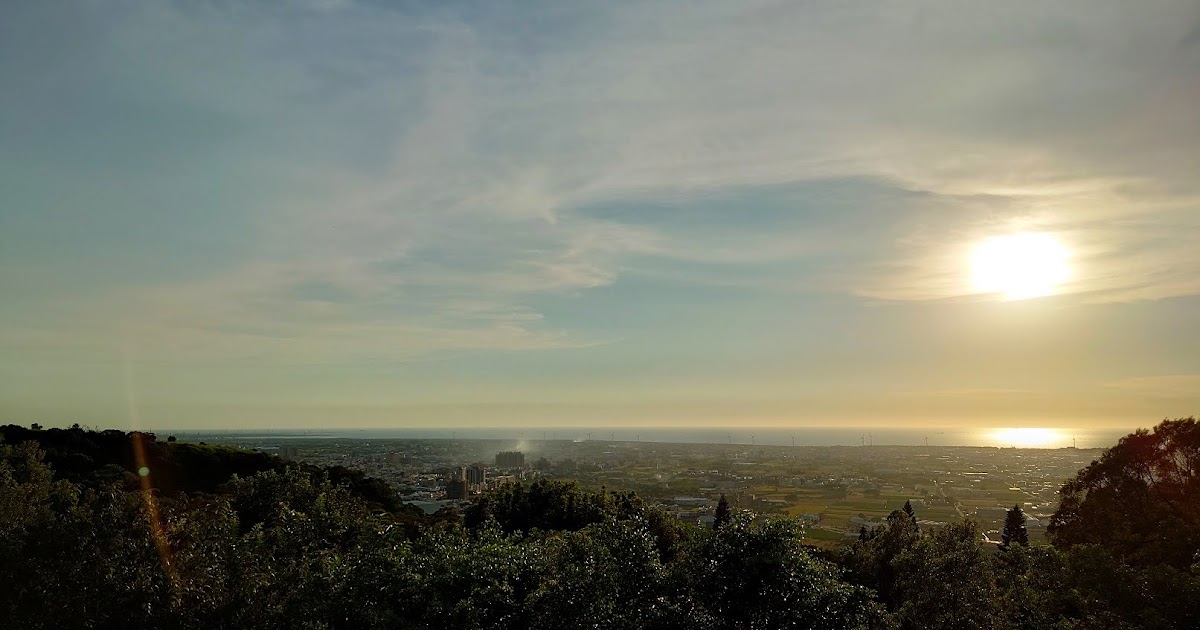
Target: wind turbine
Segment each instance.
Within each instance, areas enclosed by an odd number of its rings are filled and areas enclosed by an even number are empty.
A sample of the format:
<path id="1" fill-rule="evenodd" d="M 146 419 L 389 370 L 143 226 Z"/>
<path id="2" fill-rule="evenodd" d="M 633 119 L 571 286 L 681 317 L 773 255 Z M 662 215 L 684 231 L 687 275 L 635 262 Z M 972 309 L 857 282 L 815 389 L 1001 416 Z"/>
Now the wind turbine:
<path id="1" fill-rule="evenodd" d="M 795 442 L 795 434 L 791 435 L 792 446 L 795 447 L 796 443 Z"/>
<path id="2" fill-rule="evenodd" d="M 751 434 L 751 442 L 753 446 L 755 443 L 755 437 L 757 437 L 753 434 Z"/>

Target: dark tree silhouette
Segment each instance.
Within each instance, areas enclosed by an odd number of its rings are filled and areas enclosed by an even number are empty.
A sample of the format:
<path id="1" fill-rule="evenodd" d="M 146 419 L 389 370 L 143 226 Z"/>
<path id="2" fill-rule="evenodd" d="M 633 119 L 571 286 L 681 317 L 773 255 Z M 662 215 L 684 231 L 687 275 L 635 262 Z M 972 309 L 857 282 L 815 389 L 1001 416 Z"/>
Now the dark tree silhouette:
<path id="1" fill-rule="evenodd" d="M 1163 421 L 1151 431 L 1143 429 L 1126 436 L 1066 483 L 1060 491 L 1061 503 L 1047 527 L 1052 543 L 1062 549 L 1078 544 L 1101 545 L 1124 560 L 1137 564 L 1167 564 L 1183 570 L 1193 563 L 1200 552 L 1200 424 L 1193 418 Z"/>
<path id="2" fill-rule="evenodd" d="M 907 516 L 911 519 L 913 525 L 919 532 L 919 526 L 917 526 L 917 518 L 915 510 L 911 504 L 911 500 L 906 500 L 906 501 L 903 507 L 903 510 Z"/>
<path id="3" fill-rule="evenodd" d="M 718 529 L 727 525 L 732 521 L 732 512 L 726 496 L 722 494 L 715 509 L 713 527 L 714 529 Z"/>
<path id="4" fill-rule="evenodd" d="M 1026 517 L 1019 505 L 1015 504 L 1012 508 L 1007 511 L 1005 521 L 1002 532 L 1002 546 L 1007 547 L 1011 544 L 1018 544 L 1024 546 L 1029 546 L 1028 532 L 1026 525 Z"/>

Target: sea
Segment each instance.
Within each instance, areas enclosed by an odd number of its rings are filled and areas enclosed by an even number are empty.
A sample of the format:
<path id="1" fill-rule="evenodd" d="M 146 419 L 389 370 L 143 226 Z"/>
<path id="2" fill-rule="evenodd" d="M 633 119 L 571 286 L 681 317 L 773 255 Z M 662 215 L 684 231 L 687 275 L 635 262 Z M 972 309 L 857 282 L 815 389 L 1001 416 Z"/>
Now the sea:
<path id="1" fill-rule="evenodd" d="M 191 440 L 218 439 L 222 437 L 286 439 L 430 439 L 495 440 L 521 442 L 544 440 L 598 441 L 799 446 L 954 446 L 1044 448 L 1107 448 L 1134 429 L 1087 429 L 1044 427 L 1027 428 L 986 427 L 957 430 L 894 428 L 827 428 L 761 429 L 731 428 L 727 429 L 564 427 L 560 428 L 350 428 L 254 430 L 203 430 L 171 431 L 173 435 Z"/>

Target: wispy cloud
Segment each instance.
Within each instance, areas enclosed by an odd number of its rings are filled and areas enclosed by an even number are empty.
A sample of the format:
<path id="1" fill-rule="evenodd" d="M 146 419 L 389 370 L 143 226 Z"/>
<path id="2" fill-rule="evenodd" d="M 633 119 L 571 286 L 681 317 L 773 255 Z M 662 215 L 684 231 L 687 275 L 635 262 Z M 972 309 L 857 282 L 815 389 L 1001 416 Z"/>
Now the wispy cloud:
<path id="1" fill-rule="evenodd" d="M 1033 229 L 1056 233 L 1072 248 L 1076 273 L 1066 290 L 1091 301 L 1143 300 L 1200 293 L 1200 252 L 1182 235 L 1200 231 L 1200 121 L 1196 6 L 1189 2 L 1096 5 L 1090 2 L 977 4 L 707 3 L 593 6 L 585 15 L 530 5 L 503 16 L 485 7 L 388 7 L 366 3 L 322 2 L 275 6 L 132 2 L 68 12 L 31 5 L 7 7 L 0 61 L 11 139 L 0 165 L 20 165 L 19 176 L 52 181 L 67 173 L 82 187 L 101 181 L 168 191 L 146 203 L 163 213 L 182 212 L 170 191 L 230 188 L 218 202 L 249 228 L 251 245 L 197 261 L 191 272 L 80 291 L 56 318 L 32 306 L 7 312 L 7 344 L 133 337 L 151 358 L 274 357 L 287 361 L 422 356 L 446 350 L 572 347 L 604 341 L 563 322 L 545 320 L 533 303 L 542 295 L 569 296 L 617 282 L 626 271 L 671 275 L 667 262 L 720 267 L 684 273 L 686 283 L 753 284 L 779 291 L 818 290 L 900 301 L 954 298 L 970 294 L 962 267 L 971 243 L 998 231 Z M 831 182 L 862 181 L 870 194 L 849 193 L 832 212 L 826 199 L 809 200 L 811 221 L 796 223 L 784 211 L 765 218 L 755 195 L 694 222 L 686 208 L 732 191 L 784 191 L 801 198 Z M 667 207 L 659 221 L 602 218 L 587 209 L 605 204 Z M 137 197 L 118 189 L 86 212 L 119 214 Z M 26 260 L 22 273 L 37 274 L 51 263 Z M 141 247 L 133 234 L 111 247 Z M 20 67 L 39 57 L 36 73 Z"/>

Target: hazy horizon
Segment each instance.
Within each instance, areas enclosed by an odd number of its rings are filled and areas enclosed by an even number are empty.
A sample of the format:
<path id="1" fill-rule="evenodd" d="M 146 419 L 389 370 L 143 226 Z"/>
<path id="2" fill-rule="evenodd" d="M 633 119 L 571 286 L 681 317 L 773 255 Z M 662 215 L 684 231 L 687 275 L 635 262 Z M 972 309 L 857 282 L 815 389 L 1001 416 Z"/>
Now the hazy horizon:
<path id="1" fill-rule="evenodd" d="M 984 430 L 1003 427 L 1125 431 L 1200 412 L 1200 4 L 1187 0 L 1134 3 L 587 3 L 385 3 L 351 0 L 243 3 L 132 0 L 108 3 L 5 2 L 0 15 L 0 422 L 140 428 L 315 427 L 630 426 L 705 430 L 722 426 Z"/>
<path id="2" fill-rule="evenodd" d="M 784 446 L 807 447 L 850 446 L 905 446 L 920 447 L 953 446 L 1054 449 L 1068 448 L 1095 449 L 1110 447 L 1136 428 L 1077 429 L 1058 427 L 970 427 L 901 428 L 884 426 L 734 427 L 630 426 L 556 426 L 534 427 L 475 426 L 444 428 L 435 427 L 358 427 L 327 425 L 304 427 L 277 426 L 260 428 L 217 427 L 201 428 L 178 427 L 160 431 L 155 426 L 115 427 L 84 425 L 80 428 L 100 431 L 112 428 L 154 433 L 161 439 L 171 436 L 193 441 L 209 440 L 218 443 L 229 437 L 238 442 L 252 437 L 267 440 L 263 446 L 274 447 L 273 440 L 309 439 L 346 439 L 370 441 L 399 439 L 432 440 L 492 441 L 507 443 L 509 448 L 536 455 L 546 442 L 588 442 L 702 444 L 745 446 Z"/>

